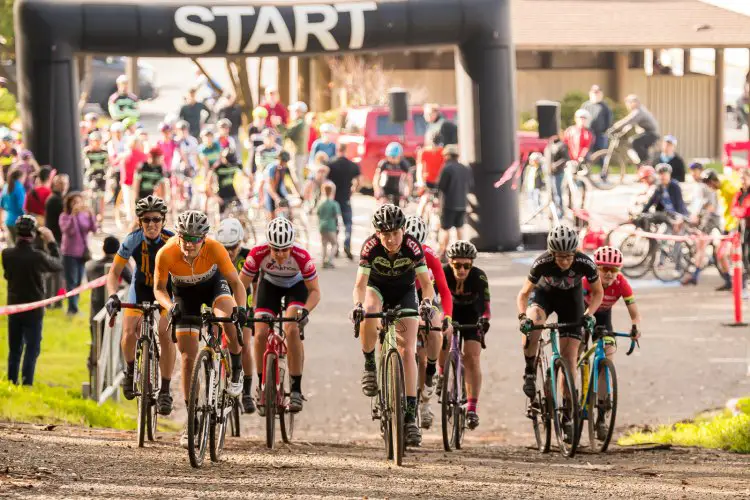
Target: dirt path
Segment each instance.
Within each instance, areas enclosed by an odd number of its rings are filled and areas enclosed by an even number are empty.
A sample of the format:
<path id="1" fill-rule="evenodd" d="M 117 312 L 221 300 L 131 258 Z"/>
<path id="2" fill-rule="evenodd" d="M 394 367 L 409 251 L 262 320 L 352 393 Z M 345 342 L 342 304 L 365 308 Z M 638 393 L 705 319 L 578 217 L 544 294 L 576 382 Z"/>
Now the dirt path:
<path id="1" fill-rule="evenodd" d="M 750 498 L 750 457 L 718 452 L 687 449 L 615 450 L 603 456 L 582 453 L 571 461 L 554 454 L 543 456 L 530 449 L 511 446 L 483 446 L 475 444 L 461 452 L 444 453 L 435 441 L 407 455 L 404 467 L 397 469 L 384 460 L 376 441 L 349 442 L 337 444 L 303 442 L 269 451 L 257 440 L 232 440 L 222 464 L 207 463 L 202 470 L 191 469 L 185 451 L 176 446 L 176 436 L 169 435 L 139 451 L 135 445 L 133 433 L 63 427 L 47 431 L 35 426 L 0 424 L 0 497 L 69 498 L 73 497 L 122 498 L 197 498 L 201 497 L 246 498 L 250 495 L 279 498 L 535 498 L 583 497 L 593 494 L 615 498 Z"/>

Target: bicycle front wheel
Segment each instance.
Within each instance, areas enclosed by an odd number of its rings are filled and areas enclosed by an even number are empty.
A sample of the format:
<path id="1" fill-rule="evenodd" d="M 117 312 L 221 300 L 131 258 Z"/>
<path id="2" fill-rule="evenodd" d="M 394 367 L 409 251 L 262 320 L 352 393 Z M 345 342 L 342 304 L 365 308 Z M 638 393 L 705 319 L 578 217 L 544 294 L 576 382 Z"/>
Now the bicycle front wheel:
<path id="1" fill-rule="evenodd" d="M 550 387 L 554 397 L 552 401 L 552 413 L 557 440 L 560 452 L 565 457 L 572 458 L 575 454 L 578 442 L 578 436 L 580 412 L 573 377 L 571 372 L 562 358 L 556 358 L 553 367 L 555 375 L 553 379 L 558 387 Z"/>
<path id="2" fill-rule="evenodd" d="M 610 180 L 612 176 L 619 172 L 625 172 L 625 165 L 621 158 L 614 153 L 607 162 L 608 149 L 597 151 L 591 155 L 586 174 L 594 187 L 601 190 L 612 190 L 617 185 Z"/>
<path id="3" fill-rule="evenodd" d="M 273 354 L 269 354 L 266 359 L 264 379 L 265 378 L 264 394 L 266 429 L 266 444 L 269 449 L 274 449 L 275 433 L 276 409 L 277 404 L 276 393 L 276 356 Z"/>
<path id="4" fill-rule="evenodd" d="M 387 360 L 386 364 L 387 368 L 389 384 L 387 395 L 387 407 L 391 417 L 391 446 L 393 450 L 393 461 L 396 465 L 401 466 L 405 449 L 404 413 L 405 409 L 405 390 L 403 364 L 400 355 L 396 349 L 391 349 L 387 354 Z"/>
<path id="5" fill-rule="evenodd" d="M 218 386 L 214 395 L 215 412 L 212 416 L 209 436 L 210 438 L 210 457 L 213 462 L 219 462 L 225 443 L 226 433 L 233 407 L 232 399 L 226 394 L 225 390 L 227 386 L 227 377 L 226 364 L 223 362 L 219 362 L 219 375 Z M 228 361 L 228 357 L 223 359 Z"/>
<path id="6" fill-rule="evenodd" d="M 598 394 L 591 394 L 588 403 L 588 430 L 591 449 L 598 454 L 606 451 L 611 441 L 615 424 L 617 408 L 617 380 L 615 368 L 613 362 L 608 359 L 603 359 L 598 366 Z"/>
<path id="7" fill-rule="evenodd" d="M 233 437 L 240 437 L 241 432 L 240 429 L 240 405 L 237 399 L 232 400 L 232 410 L 229 416 L 230 434 Z"/>
<path id="8" fill-rule="evenodd" d="M 662 282 L 671 282 L 679 280 L 687 273 L 691 265 L 692 257 L 691 247 L 684 242 L 676 241 L 667 240 L 655 242 L 656 250 L 652 265 L 652 269 L 655 276 Z"/>
<path id="9" fill-rule="evenodd" d="M 551 439 L 551 423 L 550 400 L 550 394 L 548 382 L 543 364 L 537 357 L 536 368 L 536 393 L 533 401 L 530 401 L 529 416 L 531 418 L 537 445 L 537 449 L 542 453 L 548 453 L 550 449 Z"/>
<path id="10" fill-rule="evenodd" d="M 190 389 L 190 395 L 188 403 L 188 451 L 190 462 L 193 467 L 198 468 L 202 466 L 208 445 L 209 431 L 211 416 L 211 389 L 209 385 L 213 368 L 211 358 L 211 352 L 205 349 L 200 351 L 194 365 Z"/>
<path id="11" fill-rule="evenodd" d="M 138 377 L 136 386 L 137 396 L 137 406 L 138 410 L 137 419 L 137 424 L 138 446 L 143 448 L 146 437 L 149 417 L 148 415 L 149 407 L 153 406 L 150 401 L 150 389 L 149 385 L 150 375 L 150 348 L 150 339 L 142 337 L 138 341 L 136 357 L 136 366 L 138 370 Z"/>
<path id="12" fill-rule="evenodd" d="M 459 405 L 459 397 L 457 379 L 458 375 L 457 372 L 456 357 L 451 353 L 445 363 L 442 383 L 441 396 L 441 417 L 443 442 L 445 451 L 450 451 L 458 446 L 456 438 L 458 434 L 459 418 L 455 408 Z"/>
<path id="13" fill-rule="evenodd" d="M 283 441 L 288 444 L 292 442 L 294 427 L 295 413 L 289 411 L 288 407 L 289 401 L 289 395 L 286 391 L 286 387 L 290 384 L 287 379 L 288 376 L 285 374 L 281 381 L 280 390 L 280 396 L 281 403 L 279 407 L 280 417 L 279 419 L 281 435 Z"/>

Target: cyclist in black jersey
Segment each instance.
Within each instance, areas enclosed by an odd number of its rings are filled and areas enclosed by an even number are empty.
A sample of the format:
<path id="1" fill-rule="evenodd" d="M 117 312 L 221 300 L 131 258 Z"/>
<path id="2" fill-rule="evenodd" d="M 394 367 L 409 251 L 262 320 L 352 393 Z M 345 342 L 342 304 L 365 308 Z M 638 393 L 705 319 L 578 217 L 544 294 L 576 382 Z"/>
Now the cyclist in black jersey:
<path id="1" fill-rule="evenodd" d="M 165 196 L 168 181 L 165 175 L 163 165 L 163 153 L 160 147 L 154 146 L 149 150 L 148 161 L 144 163 L 136 170 L 133 183 L 133 189 L 137 196 L 138 200 L 145 198 L 150 195 Z"/>
<path id="2" fill-rule="evenodd" d="M 218 198 L 220 213 L 223 213 L 232 202 L 238 200 L 238 196 L 234 186 L 235 176 L 242 171 L 242 165 L 238 162 L 235 151 L 225 147 L 221 152 L 220 159 L 209 169 L 206 184 L 209 190 L 209 197 L 214 196 Z M 218 189 L 214 194 L 214 184 L 218 185 Z"/>
<path id="3" fill-rule="evenodd" d="M 242 269 L 249 253 L 250 249 L 240 246 L 244 239 L 244 230 L 240 221 L 234 218 L 227 218 L 222 220 L 216 235 L 217 241 L 222 244 L 227 251 L 239 274 Z M 256 408 L 252 394 L 252 375 L 253 371 L 252 346 L 253 340 L 252 323 L 248 323 L 242 327 L 244 343 L 242 350 L 242 361 L 244 376 L 243 382 L 242 401 L 244 412 L 250 414 L 255 412 Z M 253 318 L 253 291 L 251 286 L 246 287 L 248 318 Z"/>
<path id="4" fill-rule="evenodd" d="M 453 321 L 464 325 L 481 323 L 484 334 L 489 330 L 491 313 L 490 308 L 490 291 L 487 277 L 484 271 L 473 265 L 478 252 L 474 245 L 467 241 L 459 240 L 450 245 L 447 251 L 448 264 L 443 267 L 447 284 L 453 299 Z M 477 412 L 478 399 L 481 391 L 482 379 L 480 359 L 481 351 L 481 339 L 478 330 L 463 331 L 463 361 L 464 365 L 467 397 L 467 428 L 474 429 L 480 424 Z M 443 368 L 448 350 L 441 351 L 440 370 Z M 449 336 L 447 346 L 452 341 Z"/>
<path id="5" fill-rule="evenodd" d="M 401 209 L 391 204 L 386 204 L 379 207 L 372 218 L 376 233 L 366 240 L 362 247 L 360 261 L 353 296 L 355 307 L 351 314 L 352 321 L 361 318 L 364 313 L 375 313 L 392 308 L 417 310 L 424 315 L 433 316 L 436 309 L 433 304 L 435 293 L 428 271 L 422 247 L 416 239 L 404 232 L 405 216 Z M 407 400 L 405 416 L 406 445 L 417 446 L 421 443 L 421 432 L 416 422 L 417 386 L 416 342 L 417 338 L 418 317 L 400 319 L 401 328 L 397 328 L 399 351 L 404 363 L 405 389 Z M 361 340 L 365 363 L 361 386 L 365 395 L 371 398 L 377 394 L 377 384 L 375 354 L 379 320 L 365 320 Z M 423 299 L 418 305 L 415 285 L 417 279 L 420 283 Z"/>
<path id="6" fill-rule="evenodd" d="M 520 322 L 520 329 L 524 336 L 524 355 L 526 363 L 523 389 L 528 398 L 533 398 L 535 393 L 535 358 L 541 331 L 532 331 L 533 325 L 543 325 L 551 313 L 557 313 L 558 323 L 580 322 L 587 331 L 592 332 L 596 322 L 593 314 L 601 304 L 604 294 L 595 262 L 587 255 L 577 250 L 579 240 L 577 230 L 559 224 L 551 230 L 547 239 L 548 251 L 539 256 L 532 265 L 529 275 L 517 297 L 518 318 Z M 583 334 L 581 327 L 560 330 L 560 353 L 572 372 L 575 372 L 579 347 Z M 591 286 L 591 300 L 587 308 L 584 304 L 582 281 L 585 276 Z M 566 434 L 570 436 L 573 429 L 566 429 Z"/>
<path id="7" fill-rule="evenodd" d="M 110 164 L 108 151 L 102 147 L 102 137 L 100 132 L 96 131 L 89 134 L 88 139 L 88 144 L 84 150 L 85 164 L 85 177 L 87 185 L 97 204 L 95 211 L 97 215 L 97 221 L 99 224 L 103 220 L 104 208 L 104 195 L 106 191 L 106 182 L 108 173 L 110 169 Z"/>
<path id="8" fill-rule="evenodd" d="M 403 182 L 406 178 L 408 183 L 411 166 L 403 157 L 403 147 L 398 142 L 393 142 L 388 144 L 385 151 L 386 158 L 380 161 L 376 168 L 373 179 L 374 194 L 376 199 L 385 199 L 387 203 L 391 203 L 398 206 L 402 197 L 411 192 L 411 186 L 405 187 Z"/>

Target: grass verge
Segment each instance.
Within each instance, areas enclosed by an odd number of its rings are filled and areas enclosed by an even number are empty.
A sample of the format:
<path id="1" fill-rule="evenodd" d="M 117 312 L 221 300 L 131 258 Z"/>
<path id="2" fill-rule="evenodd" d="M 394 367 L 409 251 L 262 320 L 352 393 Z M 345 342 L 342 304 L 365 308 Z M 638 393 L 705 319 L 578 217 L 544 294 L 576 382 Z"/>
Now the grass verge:
<path id="1" fill-rule="evenodd" d="M 679 446 L 696 447 L 719 449 L 740 453 L 750 453 L 750 398 L 742 398 L 737 404 L 738 413 L 734 414 L 727 409 L 719 413 L 700 415 L 694 421 L 677 423 L 673 425 L 661 425 L 654 430 L 640 430 L 631 432 L 619 439 L 618 444 L 622 446 L 628 446 L 648 444 L 667 444 Z"/>

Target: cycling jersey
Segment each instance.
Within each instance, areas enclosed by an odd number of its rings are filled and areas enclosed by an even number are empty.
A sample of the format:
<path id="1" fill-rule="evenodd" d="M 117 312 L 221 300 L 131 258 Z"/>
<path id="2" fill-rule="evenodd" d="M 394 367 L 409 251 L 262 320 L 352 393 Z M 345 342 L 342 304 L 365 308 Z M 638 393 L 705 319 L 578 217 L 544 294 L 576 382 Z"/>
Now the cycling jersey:
<path id="1" fill-rule="evenodd" d="M 113 120 L 121 120 L 130 117 L 137 119 L 141 118 L 138 109 L 138 99 L 136 95 L 128 92 L 124 93 L 115 92 L 110 97 L 108 101 L 108 110 Z"/>
<path id="2" fill-rule="evenodd" d="M 409 173 L 410 165 L 403 159 L 397 164 L 393 164 L 386 160 L 381 160 L 377 167 L 377 169 L 380 173 L 379 183 L 385 195 L 399 195 L 401 192 L 401 180 Z"/>
<path id="3" fill-rule="evenodd" d="M 137 195 L 139 200 L 153 194 L 155 189 L 164 178 L 164 174 L 162 166 L 148 163 L 143 163 L 136 172 L 135 177 L 140 180 L 138 193 Z"/>
<path id="4" fill-rule="evenodd" d="M 571 290 L 580 287 L 584 277 L 586 277 L 590 284 L 596 282 L 599 278 L 597 267 L 593 260 L 588 256 L 581 252 L 575 252 L 574 261 L 571 267 L 567 270 L 563 271 L 555 262 L 554 256 L 548 250 L 538 257 L 532 265 L 528 278 L 538 288 L 546 289 Z"/>
<path id="5" fill-rule="evenodd" d="M 275 162 L 282 148 L 275 144 L 271 147 L 261 146 L 255 150 L 255 164 L 256 168 L 261 174 L 265 173 L 266 169 L 271 163 Z"/>
<path id="6" fill-rule="evenodd" d="M 289 167 L 280 165 L 279 163 L 273 163 L 268 167 L 267 172 L 269 190 L 274 192 L 283 198 L 287 198 L 287 191 L 285 183 L 285 178 L 290 175 Z"/>
<path id="7" fill-rule="evenodd" d="M 97 190 L 104 190 L 106 186 L 106 176 L 110 166 L 109 159 L 109 153 L 102 149 L 93 150 L 89 147 L 84 150 L 84 154 L 86 159 L 87 167 L 85 174 L 88 182 L 95 182 Z"/>
<path id="8" fill-rule="evenodd" d="M 220 159 L 221 153 L 221 147 L 218 142 L 214 141 L 210 145 L 202 144 L 198 147 L 198 151 L 201 157 L 205 157 L 208 163 L 208 166 L 211 167 Z"/>
<path id="9" fill-rule="evenodd" d="M 241 166 L 239 165 L 227 163 L 225 164 L 220 162 L 213 168 L 213 172 L 216 177 L 218 186 L 218 196 L 224 200 L 230 200 L 238 197 L 234 187 L 234 180 L 237 173 L 241 171 Z"/>
<path id="10" fill-rule="evenodd" d="M 174 160 L 176 156 L 175 153 L 178 148 L 177 142 L 173 139 L 166 140 L 162 139 L 155 144 L 161 149 L 163 155 L 164 161 L 164 168 L 166 173 L 172 172 L 173 164 Z"/>
<path id="11" fill-rule="evenodd" d="M 250 249 L 243 247 L 241 247 L 233 263 L 238 273 L 240 273 L 243 268 L 250 251 Z M 252 284 L 247 287 L 246 291 L 247 297 L 247 307 L 250 308 L 253 306 L 253 299 Z"/>
<path id="12" fill-rule="evenodd" d="M 280 265 L 271 255 L 271 247 L 266 243 L 255 247 L 250 251 L 242 270 L 243 274 L 253 278 L 261 271 L 263 272 L 262 278 L 279 287 L 289 288 L 302 281 L 311 281 L 317 277 L 316 267 L 309 253 L 304 248 L 295 244 L 291 249 L 289 258 Z"/>
<path id="13" fill-rule="evenodd" d="M 446 281 L 446 276 L 438 255 L 429 245 L 423 245 L 422 247 L 431 281 L 436 289 L 439 302 L 445 316 L 453 317 L 453 300 L 450 289 Z M 419 281 L 416 281 L 416 287 L 421 300 L 421 285 Z"/>
<path id="14" fill-rule="evenodd" d="M 154 283 L 154 273 L 156 257 L 158 252 L 174 234 L 173 232 L 163 229 L 158 238 L 152 241 L 145 237 L 143 229 L 139 229 L 127 235 L 121 245 L 114 259 L 115 264 L 126 264 L 131 257 L 135 260 L 135 269 L 133 283 L 137 283 L 152 287 Z"/>
<path id="15" fill-rule="evenodd" d="M 437 186 L 439 179 L 441 170 L 444 165 L 445 161 L 444 157 L 442 153 L 442 147 L 429 150 L 425 150 L 421 152 L 422 174 L 423 181 L 430 187 Z"/>
<path id="16" fill-rule="evenodd" d="M 193 137 L 189 135 L 177 142 L 177 157 L 174 161 L 187 163 L 183 167 L 186 171 L 186 175 L 191 176 L 194 174 L 190 171 L 197 169 L 197 165 L 195 163 L 195 157 L 197 154 L 199 145 L 197 140 Z"/>
<path id="17" fill-rule="evenodd" d="M 391 256 L 375 234 L 366 240 L 362 247 L 358 271 L 369 276 L 368 286 L 373 285 L 385 288 L 400 287 L 409 287 L 414 288 L 417 273 L 428 272 L 423 249 L 417 240 L 405 232 L 401 246 L 395 256 Z"/>
<path id="18" fill-rule="evenodd" d="M 445 275 L 446 283 L 452 295 L 454 315 L 454 319 L 460 323 L 465 324 L 475 323 L 481 317 L 490 318 L 490 291 L 487 277 L 484 271 L 474 266 L 470 270 L 468 275 L 459 288 L 453 269 L 450 265 L 446 265 L 442 268 Z"/>
<path id="19" fill-rule="evenodd" d="M 222 245 L 212 238 L 206 237 L 197 257 L 196 257 L 191 266 L 185 259 L 178 243 L 179 237 L 174 236 L 157 252 L 155 266 L 155 284 L 165 283 L 171 275 L 173 285 L 176 289 L 193 286 L 210 281 L 217 275 L 226 277 L 236 275 L 236 271 L 227 251 Z"/>
<path id="20" fill-rule="evenodd" d="M 635 298 L 631 287 L 626 278 L 619 273 L 611 285 L 604 289 L 604 295 L 601 304 L 596 312 L 597 313 L 610 310 L 617 301 L 622 297 L 625 303 L 628 305 L 635 303 Z M 590 298 L 591 286 L 587 279 L 583 279 L 584 299 L 587 305 L 590 303 Z"/>

